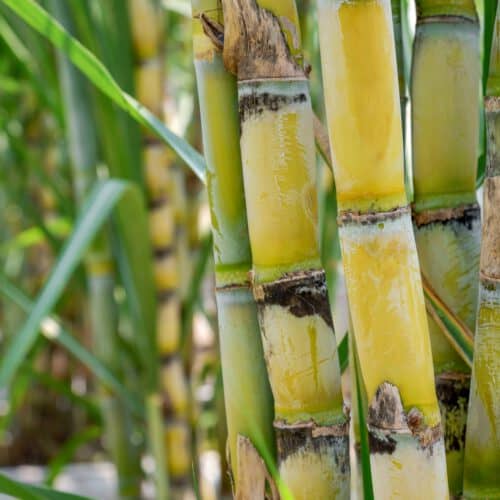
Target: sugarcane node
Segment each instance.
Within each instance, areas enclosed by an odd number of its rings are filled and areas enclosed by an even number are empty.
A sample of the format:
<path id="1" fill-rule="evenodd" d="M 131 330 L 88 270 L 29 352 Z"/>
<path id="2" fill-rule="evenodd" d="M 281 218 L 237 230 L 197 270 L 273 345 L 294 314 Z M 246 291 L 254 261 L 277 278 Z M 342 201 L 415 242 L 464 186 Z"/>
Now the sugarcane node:
<path id="1" fill-rule="evenodd" d="M 483 235 L 480 269 L 481 277 L 491 281 L 500 281 L 500 231 L 497 230 L 500 219 L 499 213 L 500 207 L 500 176 L 494 176 L 486 179 L 484 187 L 484 212 Z"/>
<path id="2" fill-rule="evenodd" d="M 160 365 L 162 369 L 166 368 L 167 367 L 178 359 L 179 359 L 179 354 L 176 352 L 171 352 L 173 353 L 168 353 L 160 354 Z"/>
<path id="3" fill-rule="evenodd" d="M 393 454 L 396 449 L 397 443 L 395 439 L 389 435 L 382 433 L 372 429 L 368 429 L 368 438 L 369 444 L 370 454 Z M 361 454 L 361 447 L 359 444 L 359 457 Z"/>
<path id="4" fill-rule="evenodd" d="M 154 211 L 158 210 L 162 208 L 168 203 L 168 199 L 167 196 L 163 195 L 159 197 L 154 199 L 149 199 L 148 202 L 148 208 L 150 211 Z"/>
<path id="5" fill-rule="evenodd" d="M 246 93 L 239 98 L 239 111 L 241 124 L 250 118 L 262 115 L 264 111 L 278 112 L 283 108 L 292 104 L 303 103 L 309 101 L 308 97 L 305 93 L 301 93 L 293 95 L 278 94 L 267 92 L 259 92 L 258 89 L 254 88 L 251 93 Z"/>
<path id="6" fill-rule="evenodd" d="M 466 424 L 467 409 L 469 397 L 470 383 L 470 374 L 451 372 L 446 372 L 436 377 L 436 391 L 443 421 L 447 423 L 444 430 L 445 447 L 447 452 L 454 451 L 459 451 L 463 449 L 465 444 Z"/>
<path id="7" fill-rule="evenodd" d="M 291 53 L 285 37 L 282 32 L 280 23 L 276 16 L 267 10 L 260 7 L 255 0 L 222 0 L 223 7 L 225 32 L 223 56 L 225 66 L 228 70 L 237 76 L 239 81 L 246 80 L 258 80 L 274 78 L 305 78 L 304 70 L 296 61 Z"/>
<path id="8" fill-rule="evenodd" d="M 222 285 L 217 285 L 215 288 L 216 293 L 229 293 L 231 294 L 238 290 L 248 290 L 251 285 L 250 281 L 243 281 L 245 282 L 226 283 Z"/>
<path id="9" fill-rule="evenodd" d="M 267 307 L 277 305 L 287 309 L 293 315 L 300 318 L 308 316 L 320 316 L 327 325 L 333 329 L 333 324 L 328 296 L 328 292 L 326 284 L 326 276 L 324 270 L 311 270 L 287 274 L 282 278 L 276 281 L 254 286 L 254 296 L 257 303 L 263 307 Z"/>
<path id="10" fill-rule="evenodd" d="M 210 40 L 218 51 L 222 52 L 224 48 L 224 26 L 216 21 L 212 19 L 203 12 L 199 16 L 202 27 L 204 33 Z"/>
<path id="11" fill-rule="evenodd" d="M 176 290 L 158 290 L 156 296 L 157 294 L 157 299 L 159 303 L 160 304 L 164 304 L 168 302 L 174 298 L 176 294 Z"/>
<path id="12" fill-rule="evenodd" d="M 333 454 L 337 469 L 344 473 L 348 472 L 350 467 L 349 462 L 348 439 L 349 441 L 349 424 L 347 420 L 338 424 L 326 425 L 318 425 L 314 421 L 300 422 L 291 424 L 281 420 L 275 420 L 274 425 L 276 435 L 279 463 L 284 462 L 290 456 L 301 452 L 301 450 L 313 451 L 318 454 Z"/>
<path id="13" fill-rule="evenodd" d="M 477 17 L 469 17 L 465 15 L 448 14 L 428 15 L 423 15 L 418 12 L 419 9 L 417 7 L 417 26 L 418 25 L 437 23 L 450 23 L 448 24 L 466 23 L 477 24 L 478 22 Z"/>
<path id="14" fill-rule="evenodd" d="M 174 417 L 174 410 L 172 401 L 166 391 L 163 390 L 162 393 L 161 407 L 161 411 L 163 419 L 168 420 Z"/>
<path id="15" fill-rule="evenodd" d="M 343 211 L 337 218 L 339 226 L 352 225 L 373 225 L 382 223 L 386 221 L 394 221 L 410 213 L 411 209 L 408 205 L 403 207 L 398 207 L 392 210 L 384 212 L 366 212 L 366 213 L 350 211 Z"/>
<path id="16" fill-rule="evenodd" d="M 382 430 L 399 431 L 408 429 L 406 418 L 402 402 L 398 388 L 394 385 L 384 381 L 377 389 L 368 409 L 368 422 L 369 426 Z"/>
<path id="17" fill-rule="evenodd" d="M 440 224 L 444 226 L 457 224 L 465 227 L 469 230 L 472 230 L 474 224 L 480 222 L 481 213 L 480 206 L 476 203 L 472 204 L 466 204 L 458 207 L 450 208 L 425 210 L 420 212 L 413 212 L 413 221 L 418 228 L 434 224 Z"/>
<path id="18" fill-rule="evenodd" d="M 167 246 L 169 247 L 159 248 L 154 248 L 153 250 L 154 256 L 156 260 L 163 260 L 163 259 L 172 255 L 175 254 L 176 249 L 171 246 Z"/>

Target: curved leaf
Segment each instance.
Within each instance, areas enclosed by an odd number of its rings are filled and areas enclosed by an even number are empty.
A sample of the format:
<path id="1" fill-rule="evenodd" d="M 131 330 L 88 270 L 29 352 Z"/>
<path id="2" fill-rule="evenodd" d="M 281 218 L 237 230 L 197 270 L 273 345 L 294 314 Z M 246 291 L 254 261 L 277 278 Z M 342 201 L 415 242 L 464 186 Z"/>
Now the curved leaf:
<path id="1" fill-rule="evenodd" d="M 14 480 L 0 473 L 0 493 L 6 494 L 18 499 L 29 500 L 90 500 L 89 498 L 77 495 L 62 492 L 48 488 L 22 483 Z"/>
<path id="2" fill-rule="evenodd" d="M 47 337 L 57 342 L 62 346 L 92 372 L 100 382 L 121 397 L 124 402 L 134 414 L 141 418 L 144 412 L 140 403 L 132 392 L 131 392 L 89 351 L 82 345 L 66 330 L 53 317 L 43 319 L 40 328 L 43 334 Z M 4 275 L 0 273 L 0 293 L 2 293 L 16 304 L 27 313 L 32 311 L 34 304 L 27 296 L 7 279 Z"/>
<path id="3" fill-rule="evenodd" d="M 133 296 L 129 298 L 135 323 L 139 330 L 146 333 L 137 336 L 138 347 L 145 371 L 145 382 L 148 387 L 156 387 L 156 372 L 149 360 L 156 358 L 155 328 L 156 301 L 150 255 L 149 236 L 147 232 L 147 217 L 141 192 L 138 188 L 129 182 L 117 180 L 109 180 L 97 184 L 88 197 L 72 234 L 66 243 L 52 271 L 36 301 L 24 325 L 7 347 L 0 371 L 0 387 L 8 385 L 36 340 L 41 323 L 50 314 L 63 292 L 72 274 L 82 259 L 86 251 L 96 234 L 116 208 L 117 221 L 128 244 L 124 246 L 128 250 L 127 261 L 135 264 L 127 266 L 123 261 L 121 268 L 127 289 Z"/>
<path id="4" fill-rule="evenodd" d="M 205 164 L 202 156 L 185 141 L 172 132 L 156 117 L 136 100 L 122 89 L 101 62 L 88 50 L 68 33 L 52 16 L 33 0 L 0 0 L 27 23 L 49 40 L 58 48 L 64 52 L 67 56 L 89 79 L 92 83 L 124 110 L 140 123 L 154 132 L 161 138 L 177 153 L 199 178 L 203 182 L 205 182 Z"/>

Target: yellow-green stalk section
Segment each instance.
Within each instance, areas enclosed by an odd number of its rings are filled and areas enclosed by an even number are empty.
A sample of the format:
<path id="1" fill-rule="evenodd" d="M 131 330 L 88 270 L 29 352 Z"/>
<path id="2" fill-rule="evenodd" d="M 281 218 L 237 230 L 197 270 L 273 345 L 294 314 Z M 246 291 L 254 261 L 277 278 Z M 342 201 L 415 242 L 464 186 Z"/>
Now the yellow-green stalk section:
<path id="1" fill-rule="evenodd" d="M 191 430 L 189 422 L 189 390 L 180 353 L 180 302 L 179 295 L 180 279 L 176 248 L 176 215 L 173 203 L 173 184 L 170 170 L 173 158 L 166 146 L 144 132 L 143 163 L 150 207 L 149 214 L 151 240 L 153 244 L 155 281 L 159 301 L 157 332 L 157 339 L 161 363 L 161 381 L 164 398 L 165 435 L 164 442 L 168 452 L 168 468 L 172 483 L 181 488 L 190 481 L 191 469 Z M 163 116 L 164 83 L 164 33 L 165 27 L 163 11 L 157 0 L 129 0 L 129 4 L 133 43 L 137 64 L 135 71 L 136 92 L 138 101 L 160 118 Z"/>
<path id="2" fill-rule="evenodd" d="M 444 449 L 437 398 L 435 394 L 431 350 L 416 248 L 405 190 L 403 169 L 404 161 L 398 78 L 390 1 L 386 0 L 318 0 L 323 71 L 327 113 L 341 221 L 340 236 L 349 301 L 362 378 L 369 406 L 368 421 L 375 498 L 448 498 Z"/>
<path id="3" fill-rule="evenodd" d="M 473 1 L 449 2 L 442 0 L 417 1 L 418 14 L 412 70 L 412 108 L 414 204 L 413 208 L 416 239 L 422 270 L 440 297 L 472 331 L 475 325 L 477 305 L 481 222 L 479 206 L 476 201 L 476 180 L 479 128 L 478 98 L 480 91 L 479 25 Z M 438 397 L 444 423 L 449 485 L 451 494 L 460 495 L 462 491 L 464 453 L 470 370 L 462 358 L 442 333 L 433 318 L 429 316 L 429 322 Z"/>
<path id="4" fill-rule="evenodd" d="M 464 479 L 464 497 L 468 499 L 500 498 L 500 291 L 500 162 L 499 158 L 500 144 L 500 70 L 500 12 L 497 11 L 491 56 L 489 77 L 485 102 L 487 129 L 487 169 L 484 187 L 484 214 L 483 237 L 481 253 L 479 309 L 475 341 L 474 360 L 467 428 Z"/>
<path id="5" fill-rule="evenodd" d="M 225 402 L 229 437 L 230 461 L 236 494 L 242 493 L 238 491 L 240 476 L 246 472 L 238 470 L 238 435 L 249 438 L 272 471 L 275 460 L 275 449 L 273 427 L 273 403 L 265 366 L 256 308 L 249 282 L 249 273 L 251 266 L 251 255 L 247 224 L 239 142 L 240 131 L 237 105 L 238 101 L 236 79 L 225 69 L 221 55 L 212 42 L 204 33 L 201 18 L 202 14 L 211 22 L 223 23 L 222 11 L 217 0 L 193 0 L 193 46 L 203 135 L 204 151 L 207 164 L 207 186 L 210 205 L 217 289 L 216 293 Z"/>
<path id="6" fill-rule="evenodd" d="M 343 412 L 339 365 L 324 272 L 321 268 L 319 252 L 315 149 L 313 130 L 313 116 L 307 79 L 304 74 L 298 20 L 295 1 L 223 1 L 225 27 L 224 58 L 226 65 L 237 74 L 241 129 L 241 154 L 253 264 L 254 294 L 257 300 L 266 363 L 274 400 L 280 477 L 295 499 L 349 498 L 348 426 Z"/>

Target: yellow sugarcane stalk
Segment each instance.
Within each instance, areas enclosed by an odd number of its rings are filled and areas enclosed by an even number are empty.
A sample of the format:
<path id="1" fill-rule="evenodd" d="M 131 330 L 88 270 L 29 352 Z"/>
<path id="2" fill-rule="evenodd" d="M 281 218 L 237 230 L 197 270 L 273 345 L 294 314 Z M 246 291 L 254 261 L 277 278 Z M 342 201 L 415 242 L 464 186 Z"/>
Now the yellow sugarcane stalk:
<path id="1" fill-rule="evenodd" d="M 297 12 L 294 1 L 258 0 L 223 0 L 225 34 L 223 55 L 226 67 L 237 75 L 241 129 L 241 152 L 253 266 L 254 291 L 259 310 L 259 318 L 269 378 L 274 398 L 279 470 L 281 478 L 295 499 L 349 498 L 348 427 L 343 411 L 338 359 L 324 272 L 321 267 L 318 247 L 316 173 L 312 110 L 307 79 L 304 72 Z"/>
<path id="2" fill-rule="evenodd" d="M 159 301 L 157 338 L 161 362 L 161 381 L 164 394 L 165 442 L 168 452 L 169 475 L 173 487 L 180 491 L 190 482 L 191 468 L 191 428 L 189 422 L 189 389 L 180 352 L 180 305 L 179 290 L 181 277 L 178 267 L 176 240 L 176 210 L 173 204 L 174 187 L 171 172 L 173 157 L 171 152 L 155 138 L 145 132 L 143 152 L 144 177 L 148 191 L 150 211 L 149 216 L 151 239 L 153 244 L 155 281 Z M 140 103 L 147 107 L 159 118 L 163 118 L 164 80 L 164 21 L 160 4 L 154 0 L 130 0 L 129 5 L 133 43 L 137 64 L 135 71 L 136 94 Z"/>
<path id="3" fill-rule="evenodd" d="M 479 116 L 477 103 L 480 87 L 479 25 L 473 1 L 445 2 L 438 0 L 417 0 L 418 14 L 412 73 L 412 99 L 413 163 L 415 198 L 413 209 L 415 232 L 421 267 L 431 285 L 457 316 L 473 331 L 476 320 L 481 220 L 475 192 L 479 130 Z M 437 391 L 445 427 L 445 438 L 450 492 L 458 496 L 462 490 L 464 445 L 470 375 L 469 368 L 442 333 L 436 321 L 429 315 L 429 322 Z"/>
<path id="4" fill-rule="evenodd" d="M 369 406 L 368 423 L 375 498 L 437 499 L 448 498 L 444 444 L 434 382 L 430 343 L 416 248 L 405 190 L 403 170 L 404 161 L 399 93 L 390 0 L 318 0 L 321 45 L 327 114 L 340 213 L 340 235 L 349 301 L 363 384 Z"/>
<path id="5" fill-rule="evenodd" d="M 498 154 L 500 146 L 500 12 L 497 11 L 491 56 L 490 71 L 485 102 L 487 129 L 487 170 L 484 188 L 484 214 L 483 239 L 481 251 L 479 309 L 475 341 L 474 359 L 467 427 L 464 478 L 464 499 L 500 498 L 500 252 L 500 163 Z"/>
<path id="6" fill-rule="evenodd" d="M 275 457 L 274 440 L 272 425 L 273 415 L 272 398 L 265 367 L 255 302 L 252 295 L 249 279 L 249 271 L 251 267 L 251 255 L 244 195 L 239 143 L 240 133 L 236 79 L 225 68 L 218 47 L 205 32 L 210 26 L 222 27 L 223 18 L 219 0 L 192 0 L 193 14 L 193 46 L 200 107 L 204 150 L 207 163 L 207 188 L 211 215 L 216 281 L 216 290 L 221 358 L 228 431 L 228 450 L 236 498 L 249 498 L 244 495 L 254 494 L 256 498 L 263 498 L 265 486 L 261 483 L 261 490 L 255 482 L 250 491 L 246 487 L 253 472 L 251 462 L 246 459 L 249 446 L 253 446 L 264 460 L 267 468 L 272 469 Z M 245 443 L 245 449 L 240 449 L 241 443 Z"/>

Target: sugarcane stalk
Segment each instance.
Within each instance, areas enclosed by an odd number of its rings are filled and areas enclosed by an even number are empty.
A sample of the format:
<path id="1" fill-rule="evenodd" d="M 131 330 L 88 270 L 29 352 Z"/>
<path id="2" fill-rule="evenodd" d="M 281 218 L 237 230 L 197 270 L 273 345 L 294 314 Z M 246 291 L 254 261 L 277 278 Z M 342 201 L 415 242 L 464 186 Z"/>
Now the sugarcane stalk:
<path id="1" fill-rule="evenodd" d="M 412 70 L 413 175 L 415 192 L 413 215 L 417 245 L 422 272 L 428 277 L 430 284 L 449 307 L 470 329 L 474 329 L 477 307 L 481 220 L 475 192 L 479 130 L 478 96 L 480 91 L 479 24 L 473 1 L 441 2 L 434 0 L 419 0 L 417 4 L 418 14 Z M 450 494 L 461 495 L 463 480 L 463 461 L 470 374 L 468 366 L 441 332 L 434 318 L 429 315 L 429 322 L 437 392 L 444 424 Z"/>
<path id="2" fill-rule="evenodd" d="M 82 204 L 97 178 L 96 171 L 98 160 L 97 140 L 90 109 L 90 98 L 85 82 L 65 56 L 58 52 L 57 59 L 61 89 L 66 111 L 67 133 L 72 169 L 75 194 L 78 205 Z M 85 259 L 85 263 L 89 292 L 89 304 L 94 350 L 99 359 L 119 378 L 122 372 L 119 356 L 118 321 L 114 293 L 115 282 L 113 261 L 109 237 L 107 231 L 102 231 L 91 247 Z M 119 493 L 122 498 L 135 498 L 139 497 L 142 476 L 138 453 L 130 440 L 130 416 L 119 398 L 100 385 L 99 394 L 106 428 L 105 439 L 106 445 L 117 468 Z M 52 0 L 53 11 L 66 28 L 71 30 L 71 19 L 63 0 Z"/>
<path id="3" fill-rule="evenodd" d="M 249 273 L 251 266 L 251 255 L 243 185 L 242 164 L 239 143 L 240 133 L 236 79 L 225 69 L 220 51 L 211 38 L 205 33 L 210 26 L 222 26 L 223 17 L 219 2 L 215 0 L 192 0 L 193 20 L 193 44 L 205 157 L 207 162 L 207 187 L 211 214 L 216 278 L 216 290 L 221 358 L 228 431 L 229 456 L 234 488 L 236 497 L 246 498 L 252 492 L 244 489 L 253 465 L 245 460 L 246 454 L 239 447 L 239 443 L 250 443 L 262 457 L 269 471 L 273 471 L 275 458 L 272 397 L 266 372 L 257 316 L 257 307 L 252 295 Z M 254 484 L 254 494 L 264 496 L 264 490 L 258 490 Z"/>
<path id="4" fill-rule="evenodd" d="M 161 382 L 164 395 L 163 411 L 165 422 L 165 434 L 163 440 L 168 452 L 168 469 L 171 485 L 180 494 L 189 486 L 191 474 L 191 427 L 189 421 L 189 390 L 180 349 L 180 298 L 179 293 L 181 276 L 178 267 L 176 235 L 176 209 L 174 202 L 175 185 L 172 174 L 173 155 L 165 146 L 145 131 L 143 141 L 143 162 L 149 199 L 151 240 L 153 244 L 155 281 L 159 304 L 157 330 L 157 339 L 161 362 Z M 137 99 L 158 117 L 163 118 L 163 104 L 165 88 L 164 63 L 164 21 L 159 3 L 155 0 L 129 0 L 133 44 L 137 63 L 135 74 Z"/>
<path id="5" fill-rule="evenodd" d="M 241 130 L 240 142 L 250 239 L 253 261 L 253 282 L 269 379 L 274 398 L 275 422 L 280 476 L 294 498 L 347 498 L 349 493 L 348 430 L 347 420 L 343 412 L 338 359 L 324 272 L 320 263 L 317 226 L 318 222 L 313 117 L 307 79 L 304 70 L 297 11 L 294 1 L 254 0 L 227 0 L 222 2 L 224 14 L 224 63 L 229 70 L 237 75 Z"/>
<path id="6" fill-rule="evenodd" d="M 500 161 L 498 153 L 500 148 L 500 14 L 497 10 L 490 66 L 485 102 L 487 129 L 487 168 L 484 186 L 484 210 L 483 237 L 480 264 L 479 308 L 474 348 L 474 359 L 466 438 L 464 480 L 464 499 L 500 498 L 500 476 L 499 472 L 500 456 L 500 289 Z"/>
<path id="7" fill-rule="evenodd" d="M 339 210 L 341 246 L 354 333 L 368 406 L 367 422 L 370 441 L 370 457 L 375 498 L 448 498 L 444 444 L 439 409 L 435 392 L 431 350 L 418 259 L 404 183 L 404 159 L 398 77 L 390 0 L 318 0 L 325 95 Z"/>

